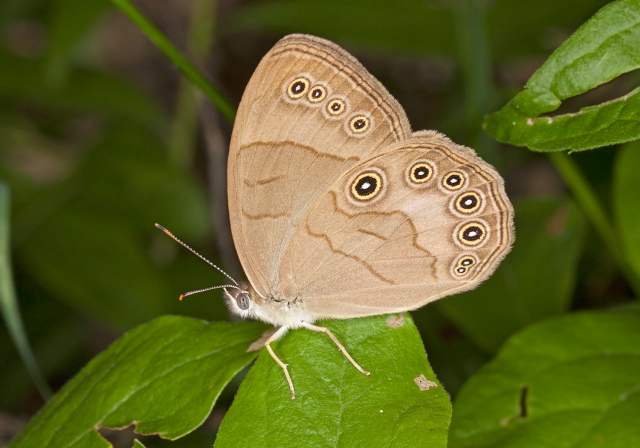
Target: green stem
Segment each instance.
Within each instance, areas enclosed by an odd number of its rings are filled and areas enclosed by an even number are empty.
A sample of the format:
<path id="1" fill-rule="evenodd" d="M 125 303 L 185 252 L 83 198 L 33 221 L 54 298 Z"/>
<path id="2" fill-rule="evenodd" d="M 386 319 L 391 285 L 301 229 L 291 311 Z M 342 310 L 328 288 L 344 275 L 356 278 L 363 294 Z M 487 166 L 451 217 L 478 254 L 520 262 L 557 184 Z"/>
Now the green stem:
<path id="1" fill-rule="evenodd" d="M 128 0 L 111 0 L 111 2 L 123 12 L 179 69 L 188 79 L 208 96 L 224 117 L 231 121 L 235 119 L 235 110 L 230 104 L 205 78 L 180 52 L 167 38 L 161 31 L 157 28 Z"/>
<path id="2" fill-rule="evenodd" d="M 176 109 L 174 115 L 169 146 L 169 152 L 173 161 L 183 168 L 189 166 L 192 161 L 197 139 L 198 121 L 198 103 L 197 98 L 194 94 L 194 88 L 187 79 L 182 78 L 179 83 Z M 188 33 L 187 54 L 199 66 L 210 52 L 213 42 L 216 7 L 216 0 L 196 0 L 192 6 L 191 21 Z"/>
<path id="3" fill-rule="evenodd" d="M 586 180 L 570 156 L 563 152 L 552 152 L 548 154 L 550 159 L 573 193 L 576 200 L 584 213 L 611 252 L 626 278 L 629 283 L 638 296 L 640 294 L 640 279 L 628 263 L 625 256 L 624 251 L 612 224 L 608 220 L 603 208 Z"/>
<path id="4" fill-rule="evenodd" d="M 466 132 L 469 139 L 468 144 L 474 148 L 482 158 L 494 165 L 498 164 L 497 142 L 486 134 L 482 129 L 483 116 L 490 111 L 492 98 L 495 98 L 492 77 L 492 67 L 485 20 L 485 11 L 484 2 L 480 0 L 456 0 L 455 15 L 456 31 L 458 42 L 458 52 L 464 85 L 465 97 Z"/>
<path id="5" fill-rule="evenodd" d="M 0 181 L 0 307 L 9 333 L 36 387 L 45 401 L 51 397 L 52 393 L 39 369 L 35 358 L 29 344 L 18 306 L 13 281 L 10 262 L 9 237 L 9 219 L 10 199 L 8 187 Z"/>

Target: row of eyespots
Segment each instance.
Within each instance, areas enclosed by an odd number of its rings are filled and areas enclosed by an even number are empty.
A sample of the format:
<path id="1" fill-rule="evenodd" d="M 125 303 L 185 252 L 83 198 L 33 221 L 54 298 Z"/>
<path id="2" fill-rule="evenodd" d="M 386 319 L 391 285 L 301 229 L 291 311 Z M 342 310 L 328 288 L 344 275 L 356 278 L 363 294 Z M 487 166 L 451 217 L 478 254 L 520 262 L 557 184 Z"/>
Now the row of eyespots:
<path id="1" fill-rule="evenodd" d="M 320 105 L 330 94 L 329 87 L 320 82 L 313 83 L 308 76 L 300 75 L 291 81 L 286 88 L 286 92 L 290 100 L 301 100 L 304 96 L 311 105 Z M 364 136 L 372 125 L 372 119 L 368 114 L 361 112 L 356 112 L 345 123 L 345 130 L 352 135 L 357 136 Z M 340 95 L 332 95 L 323 107 L 323 112 L 326 117 L 332 119 L 341 118 L 347 111 L 349 107 L 347 99 Z"/>
<path id="2" fill-rule="evenodd" d="M 453 274 L 458 277 L 463 277 L 467 275 L 471 270 L 478 262 L 477 258 L 473 255 L 469 254 L 461 255 L 453 264 L 452 269 Z"/>
<path id="3" fill-rule="evenodd" d="M 382 176 L 374 171 L 366 171 L 359 175 L 352 181 L 351 192 L 354 199 L 361 201 L 367 201 L 372 199 L 381 192 L 382 186 Z M 484 206 L 483 195 L 479 191 L 473 190 L 468 190 L 453 198 L 452 203 L 452 209 L 459 214 L 464 216 L 471 215 L 481 210 Z M 423 185 L 433 178 L 435 169 L 431 163 L 425 162 L 419 162 L 412 165 L 408 171 L 408 178 L 410 183 L 417 185 Z M 465 175 L 459 171 L 452 171 L 445 175 L 442 182 L 442 186 L 447 186 L 450 190 L 454 191 L 462 186 L 466 181 Z"/>
<path id="4" fill-rule="evenodd" d="M 436 167 L 431 161 L 425 160 L 420 160 L 411 165 L 407 171 L 406 177 L 409 184 L 416 187 L 421 187 L 436 176 L 437 172 Z M 461 189 L 467 183 L 467 176 L 462 170 L 453 170 L 444 174 L 439 185 L 445 192 L 453 192 Z"/>
<path id="5" fill-rule="evenodd" d="M 381 198 L 385 191 L 385 175 L 383 170 L 371 167 L 355 176 L 351 179 L 348 198 L 356 204 L 369 204 Z M 453 234 L 453 239 L 462 248 L 479 248 L 487 241 L 489 234 L 489 227 L 485 221 L 478 219 L 459 223 Z M 484 205 L 480 191 L 470 190 L 455 196 L 452 201 L 452 208 L 461 216 L 469 216 L 481 210 Z M 426 183 L 434 174 L 433 167 L 428 163 L 420 162 L 410 166 L 409 177 L 413 183 Z M 460 182 L 455 182 L 456 185 L 466 183 L 466 178 L 461 171 L 453 171 L 444 176 L 443 185 L 454 175 L 459 176 Z"/>
<path id="6" fill-rule="evenodd" d="M 450 209 L 456 216 L 469 216 L 481 212 L 484 207 L 484 194 L 479 191 L 473 190 L 467 190 L 453 198 L 450 205 Z M 409 185 L 418 188 L 426 186 L 428 182 L 434 178 L 436 174 L 436 166 L 430 161 L 422 160 L 411 165 L 407 171 L 405 177 Z M 467 175 L 461 170 L 453 170 L 446 173 L 442 178 L 438 185 L 445 193 L 455 192 L 462 189 L 467 182 Z"/>

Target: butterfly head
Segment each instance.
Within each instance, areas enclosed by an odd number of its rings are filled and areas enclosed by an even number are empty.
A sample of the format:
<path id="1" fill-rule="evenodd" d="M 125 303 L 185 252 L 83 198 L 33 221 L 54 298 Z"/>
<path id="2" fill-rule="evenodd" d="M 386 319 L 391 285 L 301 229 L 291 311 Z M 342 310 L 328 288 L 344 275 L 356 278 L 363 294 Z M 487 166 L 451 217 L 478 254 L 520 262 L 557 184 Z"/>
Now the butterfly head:
<path id="1" fill-rule="evenodd" d="M 224 294 L 225 300 L 230 311 L 244 318 L 251 317 L 255 317 L 254 307 L 256 303 L 255 297 L 258 296 L 253 289 L 249 285 L 240 283 L 239 288 L 224 288 Z"/>
<path id="2" fill-rule="evenodd" d="M 231 312 L 243 318 L 250 318 L 277 325 L 282 325 L 280 317 L 283 313 L 286 314 L 281 301 L 263 298 L 249 283 L 241 282 L 236 286 L 228 285 L 224 289 L 224 297 L 228 307 Z"/>

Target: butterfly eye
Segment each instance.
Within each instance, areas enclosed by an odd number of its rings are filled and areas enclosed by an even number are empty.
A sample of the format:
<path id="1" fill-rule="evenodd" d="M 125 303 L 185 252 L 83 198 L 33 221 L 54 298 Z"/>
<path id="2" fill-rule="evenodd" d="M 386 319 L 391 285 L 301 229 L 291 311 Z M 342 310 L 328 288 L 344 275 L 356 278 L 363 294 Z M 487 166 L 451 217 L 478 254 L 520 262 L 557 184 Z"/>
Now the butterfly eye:
<path id="1" fill-rule="evenodd" d="M 477 246 L 481 244 L 486 238 L 487 232 L 485 225 L 479 222 L 474 221 L 464 225 L 459 229 L 457 233 L 458 239 L 463 245 L 468 246 Z"/>
<path id="2" fill-rule="evenodd" d="M 482 205 L 482 198 L 477 192 L 473 191 L 469 191 L 464 193 L 460 195 L 454 200 L 453 205 L 456 211 L 463 214 L 468 215 L 478 211 Z"/>
<path id="3" fill-rule="evenodd" d="M 424 162 L 420 162 L 413 165 L 410 169 L 409 175 L 410 179 L 413 183 L 420 184 L 424 183 L 431 179 L 433 175 L 433 168 L 428 164 Z"/>
<path id="4" fill-rule="evenodd" d="M 236 298 L 236 302 L 238 306 L 239 309 L 243 310 L 247 310 L 250 308 L 251 304 L 251 299 L 248 293 L 244 292 L 241 292 Z"/>
<path id="5" fill-rule="evenodd" d="M 309 92 L 307 96 L 308 100 L 312 103 L 318 103 L 322 101 L 326 98 L 327 94 L 327 92 L 326 88 L 320 85 L 315 85 Z"/>
<path id="6" fill-rule="evenodd" d="M 346 105 L 344 101 L 340 99 L 332 99 L 327 105 L 326 110 L 330 116 L 338 116 L 342 114 L 346 109 Z"/>
<path id="7" fill-rule="evenodd" d="M 378 195 L 382 187 L 383 182 L 381 176 L 377 173 L 372 171 L 370 172 L 366 172 L 356 177 L 352 184 L 351 190 L 352 197 L 359 201 L 367 201 L 372 199 Z"/>
<path id="8" fill-rule="evenodd" d="M 457 171 L 453 171 L 448 173 L 443 177 L 442 184 L 443 187 L 448 190 L 453 191 L 460 189 L 464 184 L 466 179 L 465 175 L 461 172 Z"/>
<path id="9" fill-rule="evenodd" d="M 310 83 L 308 79 L 304 77 L 298 77 L 291 82 L 288 87 L 287 90 L 288 95 L 293 99 L 297 99 L 303 97 L 309 89 Z"/>

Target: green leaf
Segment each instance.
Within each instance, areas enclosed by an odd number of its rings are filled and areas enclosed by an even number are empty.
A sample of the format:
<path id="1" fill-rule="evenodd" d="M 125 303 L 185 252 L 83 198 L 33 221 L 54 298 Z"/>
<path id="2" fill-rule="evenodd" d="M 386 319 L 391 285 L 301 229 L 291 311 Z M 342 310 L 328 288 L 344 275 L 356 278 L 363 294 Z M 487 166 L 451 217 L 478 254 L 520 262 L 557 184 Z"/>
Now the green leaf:
<path id="1" fill-rule="evenodd" d="M 619 150 L 615 166 L 613 200 L 614 210 L 621 237 L 623 250 L 632 269 L 640 276 L 640 206 L 640 191 L 637 187 L 638 174 L 640 170 L 640 142 L 633 142 L 624 146 Z"/>
<path id="2" fill-rule="evenodd" d="M 427 361 L 420 337 L 410 317 L 405 312 L 403 325 L 398 327 L 386 326 L 387 319 L 397 319 L 397 315 L 326 321 L 319 325 L 326 325 L 362 367 L 372 373 L 366 376 L 354 368 L 326 335 L 303 329 L 296 330 L 272 345 L 276 354 L 287 364 L 296 389 L 296 401 L 291 400 L 283 371 L 264 349 L 242 385 L 220 428 L 215 446 L 219 448 L 244 446 L 259 447 L 381 446 L 388 447 L 413 446 L 445 447 L 451 411 L 449 397 L 437 380 Z M 421 375 L 438 386 L 422 391 L 413 380 Z"/>
<path id="3" fill-rule="evenodd" d="M 640 427 L 637 420 L 640 408 L 640 312 L 621 313 L 590 312 L 562 316 L 534 324 L 511 338 L 493 361 L 485 367 L 465 385 L 455 400 L 449 447 L 485 448 L 529 447 L 582 448 L 591 447 L 626 448 L 640 445 Z"/>
<path id="4" fill-rule="evenodd" d="M 137 432 L 141 434 L 157 434 L 164 438 L 174 439 L 183 436 L 201 425 L 210 412 L 220 392 L 236 373 L 255 358 L 255 352 L 246 353 L 249 345 L 261 335 L 265 328 L 263 324 L 254 322 L 234 324 L 221 322 L 211 323 L 190 318 L 174 316 L 165 316 L 132 330 L 94 359 L 73 379 L 34 417 L 7 447 L 87 447 L 110 446 L 95 430 L 100 427 L 121 428 L 135 423 Z"/>
<path id="5" fill-rule="evenodd" d="M 509 336 L 524 326 L 537 320 L 561 313 L 568 309 L 575 282 L 575 273 L 585 234 L 585 221 L 569 200 L 530 200 L 515 202 L 515 218 L 516 240 L 512 251 L 491 278 L 477 289 L 438 302 L 439 308 L 482 348 L 491 353 L 496 351 Z"/>
<path id="6" fill-rule="evenodd" d="M 576 113 L 549 117 L 538 116 L 556 110 L 565 99 L 584 93 L 621 75 L 640 67 L 640 2 L 636 0 L 618 0 L 605 6 L 580 28 L 560 47 L 556 50 L 536 73 L 532 76 L 523 90 L 501 110 L 485 118 L 485 129 L 499 141 L 527 147 L 535 151 L 583 150 L 624 142 L 640 138 L 640 87 L 620 98 L 595 106 L 585 108 Z"/>
<path id="7" fill-rule="evenodd" d="M 460 388 L 472 374 L 479 370 L 491 357 L 486 351 L 482 350 L 464 333 L 458 330 L 456 326 L 442 313 L 439 307 L 430 304 L 411 313 L 421 334 L 426 350 L 429 355 L 429 361 L 441 382 L 446 385 L 446 390 L 451 396 L 455 396 Z"/>

